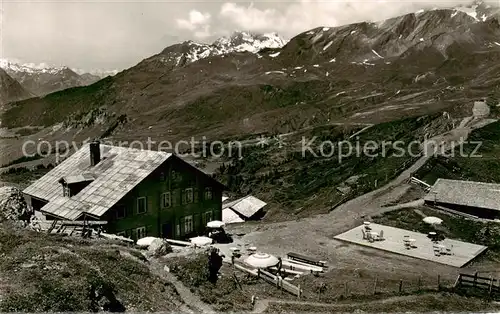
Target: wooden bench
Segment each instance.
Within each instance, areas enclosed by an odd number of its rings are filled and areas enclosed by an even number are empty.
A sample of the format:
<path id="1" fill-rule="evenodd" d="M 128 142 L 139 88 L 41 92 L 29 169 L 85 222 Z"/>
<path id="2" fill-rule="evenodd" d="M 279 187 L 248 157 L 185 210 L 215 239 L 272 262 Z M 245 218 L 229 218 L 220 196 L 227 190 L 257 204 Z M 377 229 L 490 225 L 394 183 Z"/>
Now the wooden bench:
<path id="1" fill-rule="evenodd" d="M 326 267 L 326 262 L 321 260 L 303 255 L 296 253 L 290 252 L 287 254 L 287 258 L 291 260 L 293 260 L 305 263 L 322 267 Z"/>

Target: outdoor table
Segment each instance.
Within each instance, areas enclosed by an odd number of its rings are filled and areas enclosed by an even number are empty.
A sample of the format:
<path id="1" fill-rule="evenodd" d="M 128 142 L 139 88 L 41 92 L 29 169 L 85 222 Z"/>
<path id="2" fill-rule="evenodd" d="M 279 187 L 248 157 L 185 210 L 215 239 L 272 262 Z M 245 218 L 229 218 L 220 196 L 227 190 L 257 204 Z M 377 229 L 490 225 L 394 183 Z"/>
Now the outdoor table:
<path id="1" fill-rule="evenodd" d="M 434 241 L 437 239 L 437 233 L 435 232 L 429 232 L 428 235 L 429 238 Z"/>
<path id="2" fill-rule="evenodd" d="M 415 245 L 416 239 L 411 238 L 409 239 L 408 240 L 409 244 L 410 242 L 410 247 L 415 247 Z"/>

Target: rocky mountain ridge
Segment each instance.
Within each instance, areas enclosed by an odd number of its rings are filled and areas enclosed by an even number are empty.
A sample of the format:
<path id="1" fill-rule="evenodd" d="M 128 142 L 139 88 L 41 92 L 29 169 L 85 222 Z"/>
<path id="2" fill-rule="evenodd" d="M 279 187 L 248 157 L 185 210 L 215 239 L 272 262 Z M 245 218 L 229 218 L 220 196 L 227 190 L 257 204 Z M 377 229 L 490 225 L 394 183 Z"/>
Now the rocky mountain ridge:
<path id="1" fill-rule="evenodd" d="M 0 68 L 0 106 L 9 102 L 21 100 L 32 97 L 33 95 L 22 87 L 19 83 L 10 76 L 4 70 Z"/>
<path id="2" fill-rule="evenodd" d="M 42 96 L 54 92 L 73 87 L 89 85 L 99 80 L 99 76 L 94 75 L 87 73 L 80 75 L 68 67 L 59 67 L 37 66 L 12 62 L 5 59 L 0 59 L 0 68 L 3 68 L 9 75 L 20 83 L 25 89 L 38 96 Z"/>
<path id="3" fill-rule="evenodd" d="M 336 27 L 320 27 L 299 34 L 286 43 L 267 38 L 255 40 L 259 45 L 223 52 L 215 49 L 231 42 L 231 47 L 242 47 L 249 42 L 245 33 L 207 46 L 190 42 L 174 45 L 126 70 L 92 87 L 68 92 L 57 98 L 57 105 L 49 98 L 14 104 L 2 119 L 9 128 L 30 124 L 48 126 L 66 121 L 68 116 L 74 121 L 95 111 L 104 114 L 110 126 L 116 125 L 115 119 L 121 117 L 119 127 L 108 129 L 102 125 L 90 127 L 93 131 L 120 138 L 131 138 L 151 136 L 180 138 L 202 134 L 213 137 L 234 136 L 264 132 L 291 132 L 298 128 L 335 122 L 378 122 L 453 108 L 457 114 L 476 97 L 483 97 L 497 89 L 496 75 L 500 73 L 500 24 L 495 16 L 478 19 L 458 9 L 440 9 L 413 13 L 375 23 L 357 23 Z M 39 118 L 34 121 L 26 111 L 39 110 Z M 63 103 L 64 111 L 58 110 Z"/>

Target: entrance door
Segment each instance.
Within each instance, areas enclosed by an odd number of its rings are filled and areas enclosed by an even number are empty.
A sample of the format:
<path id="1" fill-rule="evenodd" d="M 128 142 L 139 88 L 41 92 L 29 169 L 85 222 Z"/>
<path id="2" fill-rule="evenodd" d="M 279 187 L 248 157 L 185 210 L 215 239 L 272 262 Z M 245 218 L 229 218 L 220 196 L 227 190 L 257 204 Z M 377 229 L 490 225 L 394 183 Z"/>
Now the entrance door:
<path id="1" fill-rule="evenodd" d="M 172 225 L 170 223 L 166 223 L 162 225 L 162 237 L 165 238 L 172 239 L 174 238 L 173 233 Z"/>

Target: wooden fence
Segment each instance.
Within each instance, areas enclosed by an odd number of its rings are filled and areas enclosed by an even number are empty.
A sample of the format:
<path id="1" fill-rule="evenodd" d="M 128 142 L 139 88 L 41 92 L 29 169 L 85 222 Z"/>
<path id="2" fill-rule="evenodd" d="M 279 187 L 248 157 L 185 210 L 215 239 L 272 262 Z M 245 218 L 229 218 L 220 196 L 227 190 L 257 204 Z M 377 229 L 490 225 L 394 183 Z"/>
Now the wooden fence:
<path id="1" fill-rule="evenodd" d="M 286 291 L 300 298 L 302 291 L 300 288 L 300 285 L 296 286 L 284 280 L 280 276 L 276 276 L 266 271 L 259 269 L 258 269 L 257 273 L 259 278 L 261 278 L 265 281 L 277 286 L 277 287 Z"/>
<path id="2" fill-rule="evenodd" d="M 455 288 L 470 288 L 477 289 L 491 296 L 492 295 L 500 296 L 500 278 L 496 279 L 492 277 L 482 277 L 475 273 L 474 275 L 466 274 L 459 274 L 459 275 L 455 284 Z"/>
<path id="3" fill-rule="evenodd" d="M 411 176 L 409 180 L 409 184 L 410 183 L 417 185 L 421 187 L 426 191 L 424 192 L 429 192 L 431 190 L 431 186 L 425 182 L 418 179 L 412 176 Z"/>
<path id="4" fill-rule="evenodd" d="M 237 269 L 251 275 L 256 276 L 271 284 L 296 296 L 300 298 L 302 291 L 299 286 L 296 286 L 284 280 L 279 276 L 274 275 L 266 271 L 260 269 L 254 270 L 249 269 L 235 263 L 233 266 Z"/>

